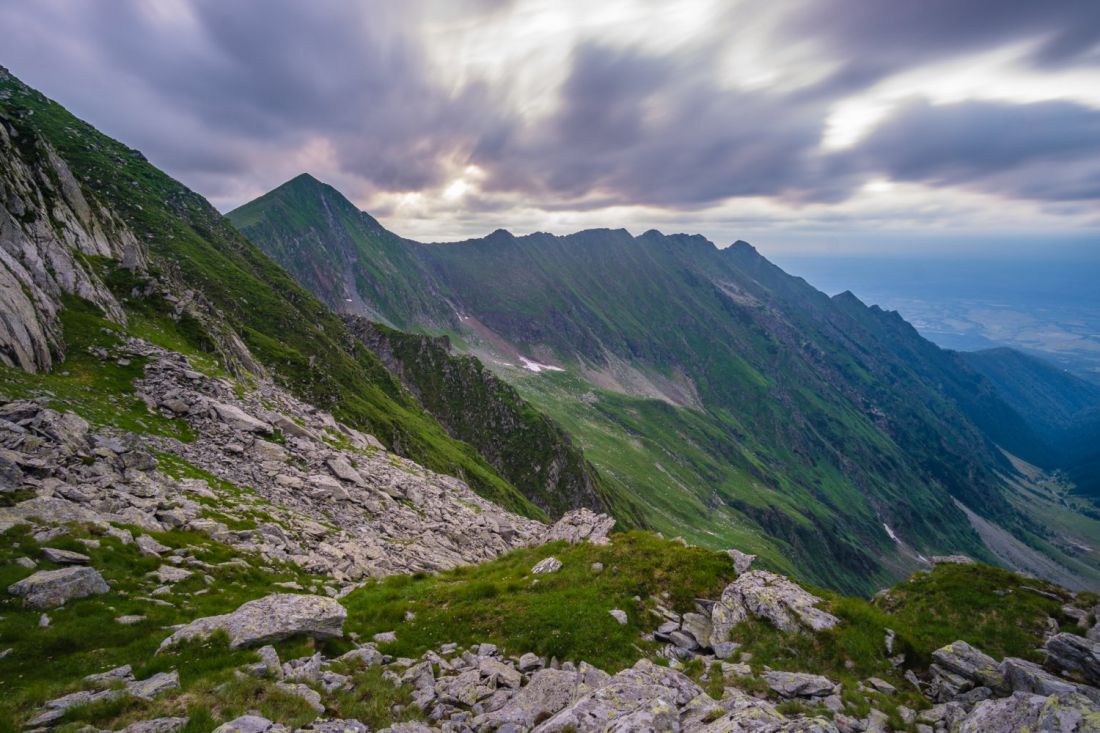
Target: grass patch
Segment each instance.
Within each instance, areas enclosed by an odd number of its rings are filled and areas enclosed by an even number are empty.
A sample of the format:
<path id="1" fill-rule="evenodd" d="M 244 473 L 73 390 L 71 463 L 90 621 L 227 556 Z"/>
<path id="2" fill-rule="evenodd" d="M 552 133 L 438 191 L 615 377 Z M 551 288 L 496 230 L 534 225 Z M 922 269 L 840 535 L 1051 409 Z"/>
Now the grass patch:
<path id="1" fill-rule="evenodd" d="M 717 597 L 734 574 L 727 556 L 666 541 L 641 531 L 615 535 L 615 541 L 607 546 L 554 544 L 518 550 L 484 564 L 426 576 L 398 576 L 377 581 L 350 594 L 344 601 L 349 610 L 348 628 L 368 638 L 378 632 L 396 630 L 398 641 L 383 648 L 396 655 L 413 657 L 449 641 L 463 645 L 491 641 L 512 655 L 530 652 L 563 660 L 583 660 L 613 672 L 632 664 L 645 652 L 657 649 L 638 638 L 652 626 L 652 617 L 635 598 L 669 595 L 663 602 L 686 612 L 696 597 Z M 533 576 L 528 573 L 538 561 L 553 554 L 563 562 L 562 570 L 552 574 Z M 620 626 L 608 613 L 616 607 L 628 613 L 628 624 Z M 591 564 L 599 561 L 606 567 L 602 573 L 592 573 Z M 416 615 L 411 621 L 404 621 L 409 610 Z"/>

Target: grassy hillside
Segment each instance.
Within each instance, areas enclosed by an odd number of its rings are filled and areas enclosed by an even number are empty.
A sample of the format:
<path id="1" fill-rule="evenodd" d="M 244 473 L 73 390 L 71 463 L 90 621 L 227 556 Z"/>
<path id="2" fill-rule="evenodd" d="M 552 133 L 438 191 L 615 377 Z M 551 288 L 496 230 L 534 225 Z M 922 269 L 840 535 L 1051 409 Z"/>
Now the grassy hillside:
<path id="1" fill-rule="evenodd" d="M 395 380 L 372 353 L 348 335 L 340 319 L 244 237 L 205 200 L 149 164 L 139 152 L 105 136 L 0 69 L 0 116 L 18 132 L 24 157 L 46 156 L 40 138 L 58 151 L 81 184 L 87 197 L 115 211 L 149 250 L 153 276 L 176 284 L 178 292 L 193 288 L 207 305 L 211 320 L 237 334 L 263 366 L 292 391 L 339 416 L 343 421 L 374 434 L 394 450 L 435 470 L 462 476 L 479 492 L 505 506 L 536 517 L 543 514 L 484 461 L 473 448 L 451 438 Z M 124 271 L 113 281 L 124 296 L 132 290 Z M 204 341 L 211 347 L 218 340 L 215 333 Z M 144 304 L 130 302 L 130 309 L 140 309 Z"/>

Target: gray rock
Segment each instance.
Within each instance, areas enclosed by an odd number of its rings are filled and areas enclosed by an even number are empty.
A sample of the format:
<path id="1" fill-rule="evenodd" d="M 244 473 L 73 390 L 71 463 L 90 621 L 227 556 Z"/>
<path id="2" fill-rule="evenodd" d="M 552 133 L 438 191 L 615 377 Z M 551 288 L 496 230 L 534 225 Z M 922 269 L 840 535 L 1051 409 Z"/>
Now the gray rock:
<path id="1" fill-rule="evenodd" d="M 598 688 L 580 698 L 534 729 L 540 733 L 560 732 L 569 730 L 584 733 L 590 731 L 674 730 L 680 729 L 680 709 L 704 693 L 690 678 L 674 670 L 657 666 L 644 659 L 630 668 L 619 672 Z"/>
<path id="2" fill-rule="evenodd" d="M 185 640 L 206 636 L 223 629 L 229 636 L 231 648 L 264 644 L 299 634 L 319 638 L 342 637 L 342 627 L 347 615 L 346 610 L 336 601 L 327 597 L 311 595 L 274 594 L 244 604 L 232 613 L 198 619 L 176 631 L 159 646 L 161 650 Z"/>
<path id="3" fill-rule="evenodd" d="M 933 652 L 932 656 L 935 666 L 968 680 L 979 686 L 984 686 L 994 690 L 1005 690 L 1004 677 L 994 659 L 962 641 L 956 641 Z"/>
<path id="4" fill-rule="evenodd" d="M 681 631 L 688 634 L 695 639 L 700 648 L 706 648 L 710 646 L 710 640 L 712 628 L 710 619 L 702 614 L 690 612 L 683 614 Z"/>
<path id="5" fill-rule="evenodd" d="M 619 609 L 613 609 L 608 613 L 621 625 L 625 625 L 628 623 L 628 619 L 627 615 L 623 610 Z"/>
<path id="6" fill-rule="evenodd" d="M 559 540 L 564 540 L 572 544 L 586 541 L 596 544 L 607 544 L 607 537 L 614 526 L 615 519 L 605 514 L 598 514 L 586 508 L 581 508 L 566 513 L 546 531 L 542 538 L 543 544 Z"/>
<path id="7" fill-rule="evenodd" d="M 1044 647 L 1050 664 L 1059 669 L 1079 674 L 1090 685 L 1100 685 L 1100 643 L 1068 633 L 1058 633 L 1047 641 Z"/>
<path id="8" fill-rule="evenodd" d="M 834 616 L 815 607 L 822 600 L 809 593 L 787 578 L 765 571 L 755 570 L 742 574 L 724 590 L 720 600 L 713 606 L 711 618 L 712 625 L 711 646 L 729 639 L 730 629 L 752 616 L 768 620 L 780 630 L 791 632 L 805 630 L 821 631 L 835 627 L 840 621 Z"/>
<path id="9" fill-rule="evenodd" d="M 84 683 L 98 686 L 111 684 L 118 681 L 131 681 L 134 679 L 131 665 L 127 664 L 122 666 L 117 667 L 102 673 L 90 674 L 83 678 Z"/>
<path id="10" fill-rule="evenodd" d="M 146 620 L 146 616 L 142 615 L 122 615 L 114 618 L 115 622 L 121 625 L 133 625 Z"/>
<path id="11" fill-rule="evenodd" d="M 370 733 L 369 727 L 358 720 L 351 720 L 338 719 L 334 720 L 320 720 L 314 721 L 301 728 L 297 729 L 294 733 Z"/>
<path id="12" fill-rule="evenodd" d="M 960 733 L 1017 733 L 1025 731 L 1033 731 L 1045 733 L 1095 733 L 1100 730 L 1100 709 L 1085 697 L 1071 693 L 1054 694 L 1046 697 L 1023 692 L 1015 692 L 1009 697 L 989 700 L 978 703 L 962 722 L 959 728 Z"/>
<path id="13" fill-rule="evenodd" d="M 325 711 L 321 696 L 318 692 L 306 685 L 301 683 L 291 683 L 279 681 L 275 683 L 276 688 L 302 699 L 308 703 L 316 712 L 321 713 Z"/>
<path id="14" fill-rule="evenodd" d="M 245 715 L 223 724 L 215 729 L 212 733 L 264 733 L 272 728 L 274 724 L 268 719 L 252 715 Z"/>
<path id="15" fill-rule="evenodd" d="M 730 557 L 734 564 L 735 572 L 739 575 L 748 571 L 751 567 L 757 556 L 753 554 L 747 554 L 735 549 L 731 549 L 725 550 Z"/>
<path id="16" fill-rule="evenodd" d="M 169 551 L 169 548 L 156 541 L 155 539 L 148 535 L 139 535 L 134 541 L 140 553 L 147 556 L 159 556 Z"/>
<path id="17" fill-rule="evenodd" d="M 479 729 L 489 729 L 509 725 L 528 730 L 537 723 L 548 718 L 594 689 L 584 682 L 578 672 L 555 669 L 543 669 L 534 673 L 527 685 L 523 687 L 500 709 L 475 717 L 474 724 Z"/>
<path id="18" fill-rule="evenodd" d="M 1076 692 L 1090 698 L 1093 702 L 1100 703 L 1100 689 L 1068 681 L 1051 674 L 1035 663 L 1018 658 L 1008 657 L 1002 661 L 1000 669 L 1010 690 L 1046 696 L 1059 693 L 1067 694 Z"/>
<path id="19" fill-rule="evenodd" d="M 188 578 L 192 575 L 191 571 L 171 565 L 161 565 L 158 570 L 151 573 L 161 584 L 174 583 L 179 582 Z"/>
<path id="20" fill-rule="evenodd" d="M 47 547 L 42 550 L 43 557 L 47 560 L 56 564 L 69 565 L 85 565 L 90 562 L 90 558 L 84 554 L 67 550 Z"/>
<path id="21" fill-rule="evenodd" d="M 763 674 L 763 678 L 770 688 L 782 696 L 787 698 L 802 697 L 823 697 L 833 693 L 836 683 L 820 675 L 777 671 L 768 671 Z"/>
<path id="22" fill-rule="evenodd" d="M 973 559 L 965 555 L 957 554 L 943 556 L 935 555 L 930 557 L 929 560 L 933 565 L 948 564 L 961 564 L 968 565 L 976 563 Z"/>
<path id="23" fill-rule="evenodd" d="M 218 418 L 235 431 L 266 434 L 271 434 L 273 430 L 271 425 L 250 415 L 237 406 L 219 402 L 211 402 L 210 406 Z"/>
<path id="24" fill-rule="evenodd" d="M 121 733 L 177 733 L 187 725 L 189 719 L 181 717 L 166 717 L 135 722 L 122 729 Z"/>
<path id="25" fill-rule="evenodd" d="M 562 566 L 561 561 L 552 556 L 544 559 L 535 565 L 530 572 L 533 574 L 547 574 L 557 572 Z"/>
<path id="26" fill-rule="evenodd" d="M 393 643 L 397 641 L 396 633 L 392 631 L 375 633 L 372 638 L 375 643 L 382 644 Z"/>
<path id="27" fill-rule="evenodd" d="M 724 660 L 731 658 L 741 646 L 739 643 L 733 642 L 721 642 L 714 645 L 713 650 L 714 655 L 717 659 Z"/>
<path id="28" fill-rule="evenodd" d="M 146 680 L 134 681 L 127 685 L 127 692 L 136 697 L 144 699 L 151 699 L 169 690 L 180 688 L 178 671 L 169 672 L 156 674 Z"/>
<path id="29" fill-rule="evenodd" d="M 40 571 L 9 586 L 7 592 L 24 598 L 24 605 L 33 608 L 50 608 L 62 605 L 68 601 L 106 592 L 110 590 L 106 582 L 95 569 L 85 566 L 71 566 L 55 570 Z"/>
<path id="30" fill-rule="evenodd" d="M 525 653 L 519 658 L 518 665 L 518 669 L 522 672 L 530 672 L 538 669 L 542 667 L 542 659 L 533 653 Z"/>

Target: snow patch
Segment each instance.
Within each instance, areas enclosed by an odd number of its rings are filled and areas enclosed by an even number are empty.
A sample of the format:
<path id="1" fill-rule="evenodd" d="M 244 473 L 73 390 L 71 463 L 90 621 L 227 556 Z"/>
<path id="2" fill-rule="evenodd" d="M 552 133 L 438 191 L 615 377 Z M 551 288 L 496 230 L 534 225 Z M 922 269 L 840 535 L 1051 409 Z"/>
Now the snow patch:
<path id="1" fill-rule="evenodd" d="M 519 356 L 523 368 L 530 371 L 537 373 L 544 371 L 557 372 L 561 372 L 565 371 L 563 368 L 539 363 L 522 356 Z"/>
<path id="2" fill-rule="evenodd" d="M 888 535 L 896 544 L 901 542 L 892 529 L 885 523 L 883 523 L 885 530 Z"/>

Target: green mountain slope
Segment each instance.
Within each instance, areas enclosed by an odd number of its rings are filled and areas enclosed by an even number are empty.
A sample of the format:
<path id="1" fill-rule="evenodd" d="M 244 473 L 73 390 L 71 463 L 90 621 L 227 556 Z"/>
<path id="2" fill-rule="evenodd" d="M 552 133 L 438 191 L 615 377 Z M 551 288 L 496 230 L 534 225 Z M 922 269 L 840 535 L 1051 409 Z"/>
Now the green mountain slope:
<path id="1" fill-rule="evenodd" d="M 993 384 L 1003 399 L 1020 415 L 1024 417 L 1032 430 L 1040 437 L 1042 449 L 1032 457 L 1022 450 L 1017 454 L 1042 466 L 1061 468 L 1067 473 L 1079 493 L 1100 501 L 1100 387 L 1077 377 L 1047 362 L 1011 349 L 999 348 L 976 352 L 960 353 L 958 357 Z"/>
<path id="2" fill-rule="evenodd" d="M 918 554 L 956 550 L 990 558 L 959 503 L 1035 545 L 1049 531 L 1008 500 L 1004 477 L 1015 470 L 997 447 L 1020 450 L 1034 441 L 1034 431 L 983 376 L 922 338 L 897 315 L 866 307 L 852 296 L 829 298 L 777 268 L 742 241 L 722 251 L 701 237 L 648 232 L 636 238 L 623 230 L 593 230 L 563 237 L 541 234 L 517 237 L 501 230 L 481 239 L 445 245 L 420 244 L 395 237 L 313 178 L 300 177 L 228 216 L 303 284 L 324 288 L 310 273 L 329 262 L 356 263 L 357 297 L 319 291 L 338 308 L 449 336 L 458 348 L 477 355 L 570 432 L 604 475 L 633 490 L 654 527 L 711 546 L 746 545 L 824 585 L 867 591 L 919 564 Z M 409 290 L 432 295 L 434 305 L 374 294 Z M 320 209 L 344 211 L 351 231 L 334 231 L 334 219 L 315 215 Z M 321 244 L 290 249 L 288 242 Z"/>
<path id="3" fill-rule="evenodd" d="M 472 357 L 452 355 L 449 339 L 401 332 L 356 316 L 344 316 L 350 332 L 378 356 L 452 436 L 476 447 L 486 460 L 539 507 L 556 517 L 570 509 L 583 506 L 618 516 L 626 527 L 644 525 L 641 515 L 621 487 L 603 479 L 560 427 L 521 398 L 515 390 Z"/>
<path id="4" fill-rule="evenodd" d="M 150 165 L 139 152 L 103 135 L 0 68 L 0 121 L 10 132 L 14 153 L 32 167 L 39 167 L 55 150 L 71 171 L 86 198 L 116 216 L 139 240 L 149 259 L 149 276 L 172 284 L 171 290 L 195 297 L 195 310 L 206 315 L 194 322 L 194 341 L 216 352 L 227 367 L 244 372 L 249 368 L 264 368 L 291 390 L 354 426 L 375 434 L 395 451 L 439 471 L 461 476 L 482 494 L 507 507 L 536 517 L 543 514 L 495 471 L 471 446 L 452 439 L 365 347 L 349 335 L 341 320 L 235 229 L 207 201 Z M 141 282 L 130 282 L 133 274 L 106 263 L 91 263 L 108 271 L 129 310 L 142 310 Z M 239 342 L 248 349 L 233 349 Z"/>

